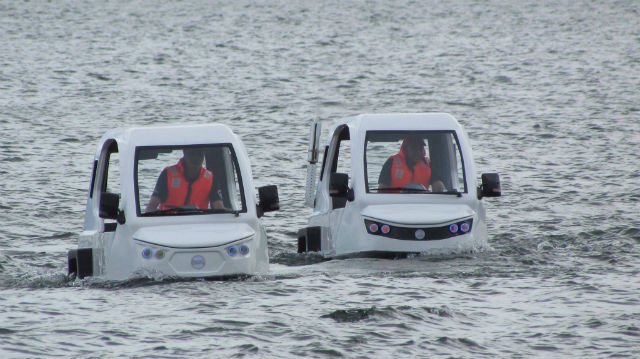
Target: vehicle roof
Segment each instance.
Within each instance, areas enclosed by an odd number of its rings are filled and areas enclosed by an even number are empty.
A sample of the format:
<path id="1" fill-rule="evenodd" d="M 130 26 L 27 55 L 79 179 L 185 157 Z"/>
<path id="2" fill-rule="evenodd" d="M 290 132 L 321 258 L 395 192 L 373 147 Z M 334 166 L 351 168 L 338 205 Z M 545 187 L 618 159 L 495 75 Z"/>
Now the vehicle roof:
<path id="1" fill-rule="evenodd" d="M 107 139 L 114 138 L 120 143 L 126 143 L 130 145 L 137 146 L 172 145 L 180 145 L 214 143 L 236 143 L 237 137 L 228 126 L 221 124 L 189 124 L 183 125 L 148 126 L 140 127 L 119 128 L 108 131 L 103 137 L 103 141 Z"/>
<path id="2" fill-rule="evenodd" d="M 360 130 L 364 131 L 371 130 L 459 130 L 461 127 L 458 122 L 452 115 L 445 113 L 389 113 L 385 114 L 361 114 L 356 116 L 344 118 L 337 121 L 333 126 L 347 125 L 353 130 Z"/>

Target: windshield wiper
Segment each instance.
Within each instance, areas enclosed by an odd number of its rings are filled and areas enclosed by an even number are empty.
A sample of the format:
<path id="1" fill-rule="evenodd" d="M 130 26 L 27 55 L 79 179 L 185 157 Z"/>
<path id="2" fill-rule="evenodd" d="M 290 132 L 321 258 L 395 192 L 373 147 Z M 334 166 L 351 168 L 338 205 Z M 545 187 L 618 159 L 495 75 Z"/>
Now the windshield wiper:
<path id="1" fill-rule="evenodd" d="M 378 188 L 374 187 L 369 189 L 372 191 L 377 191 L 378 193 L 382 193 L 394 191 L 397 191 L 401 193 L 425 193 L 436 194 L 455 195 L 462 198 L 462 192 L 455 190 L 450 190 L 439 192 L 435 192 L 427 189 L 400 187 L 390 187 Z"/>
<path id="2" fill-rule="evenodd" d="M 192 207 L 178 207 L 174 208 L 171 208 L 144 213 L 147 215 L 160 215 L 187 214 L 196 214 L 205 213 L 206 210 L 201 209 Z"/>
<path id="3" fill-rule="evenodd" d="M 209 214 L 215 214 L 228 213 L 233 214 L 238 218 L 240 211 L 226 208 L 218 209 L 201 209 L 193 207 L 177 207 L 175 208 L 171 208 L 149 212 L 145 213 L 145 215 L 157 215 L 161 216 L 174 215 L 202 214 L 206 213 Z"/>
<path id="4" fill-rule="evenodd" d="M 382 193 L 386 192 L 397 191 L 405 193 L 431 193 L 431 191 L 427 189 L 416 188 L 398 187 L 385 187 L 383 188 L 370 188 L 371 191 L 376 191 Z"/>

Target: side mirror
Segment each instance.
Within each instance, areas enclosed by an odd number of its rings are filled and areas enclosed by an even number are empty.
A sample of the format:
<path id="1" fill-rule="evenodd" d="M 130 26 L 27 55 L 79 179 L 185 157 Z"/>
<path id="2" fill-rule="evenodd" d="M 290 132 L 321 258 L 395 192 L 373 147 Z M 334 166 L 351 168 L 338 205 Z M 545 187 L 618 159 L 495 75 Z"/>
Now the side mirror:
<path id="1" fill-rule="evenodd" d="M 119 209 L 119 205 L 120 195 L 118 194 L 106 192 L 102 192 L 100 196 L 99 213 L 99 218 L 112 219 L 118 219 Z"/>
<path id="2" fill-rule="evenodd" d="M 348 183 L 348 175 L 344 173 L 331 173 L 329 185 L 329 195 L 332 197 L 346 197 L 349 190 Z"/>
<path id="3" fill-rule="evenodd" d="M 259 196 L 259 202 L 257 206 L 258 213 L 258 217 L 260 217 L 266 212 L 274 211 L 279 210 L 279 197 L 277 187 L 276 185 L 270 185 L 258 188 Z"/>
<path id="4" fill-rule="evenodd" d="M 329 196 L 336 198 L 345 198 L 349 201 L 353 201 L 355 197 L 354 196 L 354 191 L 348 187 L 348 183 L 349 179 L 348 175 L 343 173 L 332 173 L 330 177 L 329 188 Z"/>
<path id="5" fill-rule="evenodd" d="M 478 189 L 478 199 L 485 197 L 497 197 L 501 196 L 501 188 L 500 183 L 499 174 L 495 173 L 486 173 L 481 175 L 482 184 Z"/>

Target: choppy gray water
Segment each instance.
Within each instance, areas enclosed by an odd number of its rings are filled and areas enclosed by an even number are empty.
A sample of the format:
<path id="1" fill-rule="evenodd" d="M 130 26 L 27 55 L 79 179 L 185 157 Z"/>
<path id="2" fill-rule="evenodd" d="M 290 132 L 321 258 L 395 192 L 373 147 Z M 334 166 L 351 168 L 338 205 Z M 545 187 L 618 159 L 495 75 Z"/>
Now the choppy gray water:
<path id="1" fill-rule="evenodd" d="M 640 135 L 640 4 L 636 1 L 543 1 L 523 4 L 519 1 L 369 1 L 108 1 L 8 1 L 0 3 L 0 225 L 0 357 L 347 357 L 351 358 L 432 357 L 640 358 L 640 208 L 638 152 Z M 173 123 L 221 122 L 230 125 L 248 147 L 258 185 L 278 184 L 282 210 L 264 217 L 270 237 L 271 274 L 238 282 L 143 280 L 120 283 L 65 280 L 67 250 L 75 246 L 81 226 L 92 157 L 97 139 L 111 127 Z M 504 198 L 487 201 L 491 250 L 448 257 L 421 257 L 402 260 L 357 259 L 325 262 L 296 254 L 295 232 L 305 223 L 310 210 L 302 206 L 307 128 L 314 117 L 330 119 L 358 113 L 445 111 L 460 119 L 472 140 L 479 172 L 501 172 Z"/>

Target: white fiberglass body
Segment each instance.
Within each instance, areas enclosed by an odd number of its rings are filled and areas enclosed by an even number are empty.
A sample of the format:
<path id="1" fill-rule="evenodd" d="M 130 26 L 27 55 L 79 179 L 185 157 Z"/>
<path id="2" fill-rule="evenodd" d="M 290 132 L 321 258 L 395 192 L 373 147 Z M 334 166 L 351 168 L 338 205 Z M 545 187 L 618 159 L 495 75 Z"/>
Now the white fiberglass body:
<path id="1" fill-rule="evenodd" d="M 84 229 L 80 236 L 78 249 L 69 252 L 69 273 L 76 273 L 79 277 L 94 276 L 112 280 L 121 280 L 142 276 L 193 277 L 221 277 L 264 273 L 268 271 L 267 239 L 265 231 L 258 218 L 265 211 L 277 209 L 277 190 L 274 185 L 260 188 L 260 197 L 269 197 L 263 203 L 257 204 L 249 160 L 244 146 L 239 138 L 226 126 L 218 124 L 131 128 L 111 130 L 103 136 L 97 149 L 85 213 Z M 185 156 L 185 149 L 202 153 L 202 166 L 213 175 L 213 187 L 224 208 L 184 206 L 161 210 L 148 207 L 163 169 L 176 164 Z"/>
<path id="2" fill-rule="evenodd" d="M 500 195 L 498 174 L 483 174 L 483 185 L 476 182 L 474 163 L 469 142 L 462 128 L 453 116 L 442 113 L 388 114 L 362 115 L 339 120 L 330 131 L 319 178 L 316 182 L 316 168 L 320 139 L 320 127 L 317 122 L 312 125 L 307 186 L 307 204 L 314 208 L 307 227 L 298 232 L 298 252 L 316 251 L 327 257 L 339 257 L 363 255 L 452 252 L 477 248 L 487 242 L 485 211 L 481 198 Z M 429 165 L 431 183 L 422 185 L 415 183 L 396 188 L 391 184 L 397 181 L 391 178 L 403 176 L 403 167 L 391 167 L 393 155 L 400 152 L 404 139 L 417 136 L 424 148 L 422 154 Z"/>

